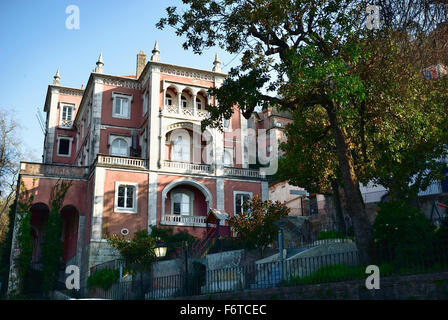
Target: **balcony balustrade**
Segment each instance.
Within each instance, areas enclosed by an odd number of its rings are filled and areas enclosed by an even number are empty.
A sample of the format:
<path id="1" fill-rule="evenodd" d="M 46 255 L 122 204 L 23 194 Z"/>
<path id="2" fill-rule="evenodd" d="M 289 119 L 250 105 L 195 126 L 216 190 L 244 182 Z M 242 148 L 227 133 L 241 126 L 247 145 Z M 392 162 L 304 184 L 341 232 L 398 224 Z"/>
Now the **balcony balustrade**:
<path id="1" fill-rule="evenodd" d="M 205 110 L 200 109 L 196 109 L 196 116 L 195 114 L 195 110 L 191 107 L 182 107 L 180 108 L 176 105 L 165 105 L 164 108 L 164 112 L 171 115 L 177 115 L 185 117 L 196 117 L 201 119 L 209 117 L 209 112 Z"/>
<path id="2" fill-rule="evenodd" d="M 206 226 L 205 222 L 206 218 L 205 216 L 194 216 L 180 215 L 176 215 L 172 214 L 168 215 L 165 214 L 162 218 L 161 224 L 167 225 L 186 226 L 197 226 L 204 227 Z"/>
<path id="3" fill-rule="evenodd" d="M 67 129 L 72 129 L 73 125 L 73 120 L 61 120 L 61 121 L 59 125 L 60 128 Z"/>
<path id="4" fill-rule="evenodd" d="M 111 166 L 127 167 L 134 168 L 145 169 L 149 166 L 146 159 L 136 158 L 126 157 L 107 155 L 103 155 L 99 154 L 98 157 L 98 164 L 102 165 Z"/>
<path id="5" fill-rule="evenodd" d="M 213 172 L 212 166 L 207 164 L 200 164 L 194 163 L 182 162 L 170 161 L 166 160 L 164 161 L 163 162 L 163 168 L 172 171 L 176 171 L 186 173 L 202 173 L 209 174 Z"/>
<path id="6" fill-rule="evenodd" d="M 256 178 L 261 179 L 259 178 L 264 178 L 264 174 L 263 176 L 258 169 L 239 168 L 233 167 L 224 167 L 224 175 L 231 176 L 235 176 L 252 178 Z"/>

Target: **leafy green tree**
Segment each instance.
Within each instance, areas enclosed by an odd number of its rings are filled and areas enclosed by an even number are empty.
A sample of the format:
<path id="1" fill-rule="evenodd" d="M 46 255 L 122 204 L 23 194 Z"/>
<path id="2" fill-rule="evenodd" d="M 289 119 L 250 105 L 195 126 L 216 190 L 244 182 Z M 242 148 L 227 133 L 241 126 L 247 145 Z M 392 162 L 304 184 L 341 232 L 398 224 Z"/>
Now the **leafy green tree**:
<path id="1" fill-rule="evenodd" d="M 249 249 L 255 248 L 260 250 L 262 256 L 266 247 L 276 240 L 278 232 L 278 228 L 274 223 L 278 221 L 279 219 L 288 215 L 290 209 L 285 206 L 278 201 L 274 202 L 269 200 L 263 202 L 257 194 L 255 197 L 244 202 L 243 207 L 243 211 L 238 215 L 231 217 L 230 221 L 230 225 L 241 239 L 245 247 Z"/>
<path id="2" fill-rule="evenodd" d="M 135 233 L 133 239 L 125 239 L 124 237 L 117 235 L 113 235 L 107 239 L 110 244 L 119 251 L 121 255 L 131 263 L 138 265 L 141 269 L 145 270 L 149 270 L 152 264 L 156 258 L 154 250 L 156 243 L 155 239 L 145 231 L 143 230 Z"/>
<path id="3" fill-rule="evenodd" d="M 156 245 L 156 240 L 144 230 L 135 233 L 133 239 L 125 239 L 124 237 L 115 234 L 108 238 L 107 239 L 108 243 L 119 251 L 121 255 L 137 269 L 140 271 L 140 283 L 141 295 L 143 298 L 143 272 L 151 269 L 152 264 L 156 259 L 156 257 L 154 249 Z"/>
<path id="4" fill-rule="evenodd" d="M 177 35 L 187 37 L 183 45 L 197 53 L 216 44 L 232 54 L 242 53 L 241 65 L 231 69 L 228 76 L 220 88 L 215 88 L 209 91 L 220 103 L 216 106 L 209 106 L 210 118 L 203 121 L 202 126 L 220 127 L 223 118 L 229 118 L 233 112 L 233 106 L 237 105 L 247 119 L 258 106 L 276 105 L 285 110 L 297 111 L 305 124 L 297 128 L 299 135 L 303 128 L 310 142 L 322 135 L 321 149 L 303 149 L 300 153 L 315 153 L 317 172 L 305 166 L 305 170 L 317 173 L 305 177 L 319 187 L 329 182 L 316 182 L 318 176 L 325 180 L 340 179 L 346 199 L 346 211 L 352 219 L 356 240 L 362 260 L 366 260 L 372 236 L 372 226 L 368 219 L 358 183 L 378 177 L 376 150 L 377 143 L 383 143 L 382 152 L 391 152 L 389 161 L 397 161 L 395 155 L 413 141 L 407 136 L 408 130 L 426 130 L 425 126 L 431 126 L 432 118 L 443 117 L 440 113 L 441 97 L 436 94 L 425 96 L 431 85 L 437 86 L 441 84 L 424 84 L 418 80 L 420 69 L 428 63 L 427 54 L 422 54 L 428 47 L 424 40 L 445 18 L 445 7 L 437 4 L 429 6 L 427 1 L 379 1 L 382 22 L 379 29 L 369 30 L 365 27 L 366 9 L 370 2 L 359 0 L 215 0 L 185 0 L 181 11 L 174 7 L 167 8 L 167 17 L 160 19 L 158 27 L 169 25 L 175 28 Z M 412 114 L 422 104 L 430 108 L 432 117 Z M 391 62 L 384 49 L 394 57 Z M 421 138 L 417 144 L 422 144 L 426 138 Z M 434 129 L 429 139 L 433 139 Z"/>

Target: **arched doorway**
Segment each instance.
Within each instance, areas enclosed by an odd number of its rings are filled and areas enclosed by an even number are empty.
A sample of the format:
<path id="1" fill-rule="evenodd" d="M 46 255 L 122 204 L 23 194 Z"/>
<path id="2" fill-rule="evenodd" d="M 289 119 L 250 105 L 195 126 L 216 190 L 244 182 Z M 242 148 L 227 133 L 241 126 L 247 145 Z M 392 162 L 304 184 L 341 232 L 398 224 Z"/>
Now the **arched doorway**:
<path id="1" fill-rule="evenodd" d="M 67 263 L 68 262 L 76 258 L 77 248 L 78 233 L 79 217 L 79 213 L 75 206 L 70 205 L 66 205 L 61 209 L 62 229 L 61 241 L 64 249 L 63 256 L 63 261 Z"/>
<path id="2" fill-rule="evenodd" d="M 39 269 L 41 255 L 42 245 L 44 235 L 49 215 L 49 209 L 47 205 L 43 203 L 37 203 L 32 205 L 30 209 L 31 213 L 31 233 L 33 244 L 32 265 Z"/>

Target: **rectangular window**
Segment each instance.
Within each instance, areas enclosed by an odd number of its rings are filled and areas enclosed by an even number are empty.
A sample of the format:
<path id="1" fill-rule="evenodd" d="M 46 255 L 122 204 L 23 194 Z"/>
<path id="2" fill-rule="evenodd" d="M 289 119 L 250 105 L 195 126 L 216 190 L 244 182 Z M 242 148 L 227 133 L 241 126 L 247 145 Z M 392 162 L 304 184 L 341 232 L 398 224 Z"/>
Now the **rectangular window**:
<path id="1" fill-rule="evenodd" d="M 120 118 L 130 119 L 130 114 L 131 98 L 133 97 L 124 95 L 113 94 L 113 100 L 114 98 L 113 105 L 113 117 Z"/>
<path id="2" fill-rule="evenodd" d="M 74 107 L 74 105 L 68 104 L 61 104 L 60 124 L 60 127 L 65 128 L 71 128 L 73 124 L 74 112 L 73 113 Z"/>
<path id="3" fill-rule="evenodd" d="M 70 138 L 64 138 L 60 137 L 62 138 L 58 138 L 58 144 L 57 155 L 60 156 L 70 157 L 71 155 L 71 147 L 72 139 Z"/>
<path id="4" fill-rule="evenodd" d="M 224 150 L 224 165 L 227 166 L 233 166 L 234 164 L 234 152 L 233 148 L 229 147 L 225 147 Z"/>
<path id="5" fill-rule="evenodd" d="M 248 200 L 252 197 L 252 193 L 248 192 L 234 192 L 235 211 L 235 215 L 237 215 L 241 214 L 244 210 L 244 205 L 243 207 L 244 202 Z"/>
<path id="6" fill-rule="evenodd" d="M 116 182 L 115 187 L 115 212 L 137 213 L 137 184 L 132 183 L 128 183 Z"/>

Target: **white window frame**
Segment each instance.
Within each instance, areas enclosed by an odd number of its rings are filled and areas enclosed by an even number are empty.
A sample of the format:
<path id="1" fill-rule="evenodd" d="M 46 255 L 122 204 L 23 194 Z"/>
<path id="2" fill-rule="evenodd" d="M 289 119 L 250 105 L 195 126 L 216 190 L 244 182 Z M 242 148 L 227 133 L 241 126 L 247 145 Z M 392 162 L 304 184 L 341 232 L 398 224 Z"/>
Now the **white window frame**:
<path id="1" fill-rule="evenodd" d="M 72 145 L 73 141 L 73 137 L 63 136 L 58 136 L 57 139 L 57 156 L 61 157 L 65 157 L 69 158 L 71 157 Z M 60 140 L 62 139 L 66 139 L 69 140 L 69 153 L 68 155 L 62 154 L 59 153 L 60 144 Z"/>
<path id="2" fill-rule="evenodd" d="M 181 107 L 184 109 L 188 109 L 188 98 L 184 95 L 182 93 L 181 98 Z M 184 103 L 185 101 L 185 105 L 184 107 Z"/>
<path id="3" fill-rule="evenodd" d="M 116 155 L 112 154 L 112 145 L 115 139 L 121 139 L 125 140 L 128 145 L 128 148 L 127 148 L 125 157 L 129 157 L 130 148 L 132 145 L 132 137 L 130 136 L 124 135 L 120 135 L 110 134 L 109 137 L 109 144 L 110 146 L 109 151 L 109 155 L 118 156 L 122 156 L 120 155 Z"/>
<path id="4" fill-rule="evenodd" d="M 138 183 L 130 182 L 125 182 L 117 181 L 115 182 L 114 199 L 114 212 L 123 213 L 131 213 L 136 214 L 138 211 Z M 129 186 L 134 188 L 133 201 L 133 208 L 126 208 L 118 207 L 118 191 L 120 186 Z M 125 190 L 125 197 L 127 194 L 127 190 Z M 125 199 L 125 204 L 126 202 L 126 197 Z"/>
<path id="5" fill-rule="evenodd" d="M 71 103 L 60 103 L 60 112 L 59 123 L 59 127 L 64 128 L 70 128 L 73 126 L 74 120 L 74 114 L 76 105 Z M 65 121 L 70 121 L 73 123 L 69 126 L 64 126 L 62 125 L 63 117 L 63 112 L 64 108 L 70 108 L 72 109 L 71 116 L 72 119 L 70 120 L 66 120 L 65 118 Z"/>
<path id="6" fill-rule="evenodd" d="M 189 196 L 190 200 L 190 214 L 188 215 L 179 214 L 179 216 L 194 216 L 194 194 L 191 190 L 183 189 L 177 189 L 173 191 L 172 190 L 170 194 L 171 206 L 171 215 L 178 215 L 174 213 L 174 195 L 177 194 L 186 194 Z"/>
<path id="7" fill-rule="evenodd" d="M 223 165 L 225 166 L 229 166 L 233 167 L 235 163 L 234 154 L 234 147 L 224 147 L 223 154 Z M 230 151 L 231 157 L 231 164 L 229 164 L 225 163 L 225 157 L 226 151 Z"/>
<path id="8" fill-rule="evenodd" d="M 183 133 L 183 131 L 181 135 L 176 135 L 174 139 L 172 139 L 171 160 L 171 161 L 187 163 L 191 163 L 192 159 L 192 149 L 191 151 L 192 143 L 192 139 L 190 135 L 187 136 L 187 135 Z M 180 142 L 180 146 L 182 149 L 181 158 L 179 159 L 176 154 L 177 143 L 179 137 L 183 138 L 181 144 Z M 183 159 L 188 155 L 188 160 Z M 184 138 L 187 139 L 188 137 L 188 144 Z"/>
<path id="9" fill-rule="evenodd" d="M 168 106 L 172 106 L 173 104 L 173 99 L 172 95 L 168 92 L 166 92 L 165 95 L 165 105 Z M 168 104 L 168 101 L 171 101 L 171 104 Z"/>
<path id="10" fill-rule="evenodd" d="M 253 197 L 253 193 L 252 192 L 244 191 L 233 191 L 233 199 L 234 209 L 233 213 L 234 211 L 234 216 L 239 216 L 236 211 L 236 195 L 238 194 L 242 194 L 249 195 L 249 198 L 251 198 Z"/>
<path id="11" fill-rule="evenodd" d="M 132 99 L 133 101 L 132 95 L 117 93 L 113 92 L 112 95 L 113 101 L 112 112 L 112 116 L 113 118 L 126 119 L 130 119 L 131 117 Z M 123 115 L 115 112 L 116 108 L 116 104 L 117 98 L 127 99 L 129 103 L 128 113 L 127 115 Z"/>

